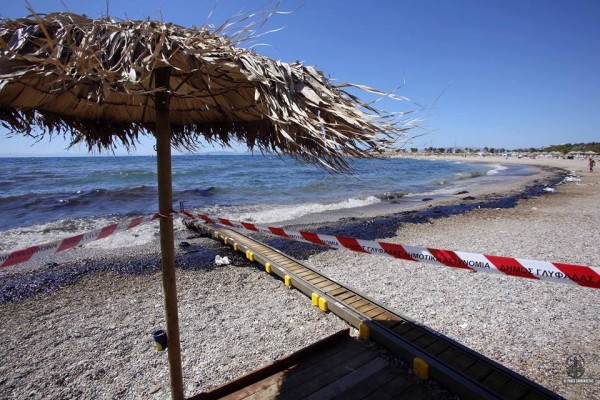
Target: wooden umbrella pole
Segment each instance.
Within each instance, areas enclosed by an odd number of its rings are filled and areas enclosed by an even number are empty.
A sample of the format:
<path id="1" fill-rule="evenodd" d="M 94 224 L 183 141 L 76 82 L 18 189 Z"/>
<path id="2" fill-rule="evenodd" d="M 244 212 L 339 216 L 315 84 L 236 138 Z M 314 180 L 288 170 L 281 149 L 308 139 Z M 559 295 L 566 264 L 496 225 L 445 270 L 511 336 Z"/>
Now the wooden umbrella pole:
<path id="1" fill-rule="evenodd" d="M 160 216 L 160 237 L 162 260 L 162 272 L 164 301 L 167 337 L 168 341 L 168 355 L 171 383 L 171 399 L 176 400 L 184 399 L 178 316 L 177 303 L 173 218 Z M 172 211 L 172 185 L 171 152 L 170 138 L 171 134 L 169 114 L 170 96 L 168 92 L 157 92 L 155 96 L 156 118 L 156 139 L 159 209 L 160 213 L 164 215 Z M 155 70 L 155 88 L 169 87 L 171 68 L 161 68 Z"/>

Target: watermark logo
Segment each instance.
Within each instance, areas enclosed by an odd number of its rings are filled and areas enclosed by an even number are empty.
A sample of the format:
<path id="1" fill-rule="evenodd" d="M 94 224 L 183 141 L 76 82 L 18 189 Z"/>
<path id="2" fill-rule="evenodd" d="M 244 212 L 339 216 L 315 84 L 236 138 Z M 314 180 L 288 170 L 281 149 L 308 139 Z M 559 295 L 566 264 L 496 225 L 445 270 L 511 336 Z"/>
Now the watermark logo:
<path id="1" fill-rule="evenodd" d="M 583 357 L 579 354 L 572 354 L 567 356 L 565 366 L 568 377 L 563 379 L 564 383 L 571 384 L 594 384 L 596 379 L 584 377 L 585 371 L 585 361 Z"/>

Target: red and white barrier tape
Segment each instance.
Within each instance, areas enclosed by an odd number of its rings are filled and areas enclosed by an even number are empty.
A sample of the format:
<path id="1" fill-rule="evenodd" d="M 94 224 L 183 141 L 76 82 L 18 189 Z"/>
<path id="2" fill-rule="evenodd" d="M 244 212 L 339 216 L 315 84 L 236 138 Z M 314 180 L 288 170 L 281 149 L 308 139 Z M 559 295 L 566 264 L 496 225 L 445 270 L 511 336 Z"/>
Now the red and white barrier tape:
<path id="1" fill-rule="evenodd" d="M 300 231 L 293 231 L 282 228 L 259 225 L 200 214 L 196 215 L 208 223 L 218 223 L 226 226 L 235 227 L 251 231 L 266 233 L 293 240 L 335 248 L 343 248 L 358 252 L 392 257 L 400 259 L 483 272 L 499 273 L 519 277 L 572 284 L 600 289 L 600 267 L 541 261 L 437 249 L 329 235 Z M 148 216 L 138 217 L 126 222 L 113 224 L 99 229 L 64 239 L 6 253 L 0 253 L 0 268 L 22 263 L 73 248 L 86 243 L 105 238 L 109 236 L 156 220 L 161 217 L 172 218 L 173 214 L 157 214 Z M 188 211 L 172 212 L 190 219 L 198 219 Z"/>
<path id="2" fill-rule="evenodd" d="M 5 253 L 0 253 L 0 268 L 22 263 L 46 256 L 50 254 L 58 253 L 75 247 L 82 244 L 105 238 L 109 236 L 153 221 L 159 218 L 159 214 L 155 214 L 149 216 L 137 217 L 125 222 L 117 223 L 95 230 L 80 234 L 72 237 L 30 247 L 23 249 Z"/>
<path id="3" fill-rule="evenodd" d="M 343 248 L 358 252 L 389 256 L 400 259 L 471 270 L 481 272 L 499 273 L 518 277 L 578 285 L 594 288 L 600 288 L 600 267 L 531 260 L 437 249 L 358 239 L 339 236 L 324 235 L 315 233 L 289 230 L 281 228 L 270 227 L 199 214 L 196 216 L 209 223 L 217 223 L 227 226 L 241 228 L 246 230 L 271 234 L 289 239 L 336 248 Z M 190 212 L 180 212 L 188 218 L 196 219 Z"/>

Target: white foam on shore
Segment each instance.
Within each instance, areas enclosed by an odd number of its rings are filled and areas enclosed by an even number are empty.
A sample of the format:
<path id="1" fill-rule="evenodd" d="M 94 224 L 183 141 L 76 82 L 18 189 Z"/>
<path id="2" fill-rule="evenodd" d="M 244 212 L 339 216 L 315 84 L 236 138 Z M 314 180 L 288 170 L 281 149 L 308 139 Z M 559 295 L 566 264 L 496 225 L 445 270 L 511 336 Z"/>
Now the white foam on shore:
<path id="1" fill-rule="evenodd" d="M 302 218 L 308 215 L 331 211 L 363 207 L 382 202 L 373 195 L 363 199 L 350 198 L 339 202 L 326 204 L 320 203 L 307 203 L 287 205 L 257 205 L 241 207 L 217 207 L 196 211 L 214 216 L 263 224 L 270 224 Z M 110 216 L 112 217 L 86 218 L 61 220 L 4 231 L 0 239 L 0 252 L 13 251 L 68 238 L 124 221 L 124 217 Z M 82 247 L 92 249 L 114 249 L 127 248 L 145 245 L 159 241 L 159 225 L 158 220 L 135 227 L 135 228 L 113 234 L 105 238 L 82 245 Z M 187 229 L 180 218 L 174 218 L 174 231 L 183 231 Z"/>
<path id="2" fill-rule="evenodd" d="M 32 246 L 51 242 L 67 238 L 112 224 L 118 222 L 113 218 L 108 217 L 96 219 L 87 218 L 68 220 L 60 220 L 24 227 L 3 231 L 0 237 L 0 251 L 11 251 L 23 249 Z"/>
<path id="3" fill-rule="evenodd" d="M 229 219 L 253 222 L 261 224 L 272 223 L 294 220 L 313 214 L 331 211 L 363 207 L 374 204 L 381 203 L 380 199 L 374 196 L 370 196 L 363 199 L 357 199 L 351 198 L 339 202 L 326 204 L 320 203 L 308 203 L 287 205 L 269 206 L 267 207 L 263 206 L 252 209 L 225 212 L 226 215 L 214 215 L 217 216 L 223 216 Z"/>
<path id="4" fill-rule="evenodd" d="M 83 246 L 87 248 L 110 249 L 126 248 L 144 245 L 148 244 L 154 241 L 158 243 L 159 239 L 159 221 L 154 221 L 149 223 L 141 225 L 126 231 L 119 232 L 100 240 L 94 241 Z M 177 229 L 177 223 L 181 224 L 180 220 L 174 219 L 174 228 Z"/>
<path id="5" fill-rule="evenodd" d="M 507 168 L 509 167 L 498 164 L 495 164 L 491 165 L 492 169 L 487 172 L 486 175 L 495 175 L 501 172 L 502 171 L 509 169 Z"/>
<path id="6" fill-rule="evenodd" d="M 69 238 L 117 223 L 122 223 L 128 219 L 122 217 L 112 216 L 113 217 L 85 218 L 66 220 L 61 220 L 4 231 L 0 237 L 0 252 L 9 252 Z M 82 247 L 96 249 L 111 249 L 131 247 L 149 244 L 153 241 L 159 241 L 159 225 L 157 220 L 131 229 L 113 234 L 105 238 L 82 245 Z M 184 230 L 182 222 L 176 219 L 174 222 L 175 230 Z"/>

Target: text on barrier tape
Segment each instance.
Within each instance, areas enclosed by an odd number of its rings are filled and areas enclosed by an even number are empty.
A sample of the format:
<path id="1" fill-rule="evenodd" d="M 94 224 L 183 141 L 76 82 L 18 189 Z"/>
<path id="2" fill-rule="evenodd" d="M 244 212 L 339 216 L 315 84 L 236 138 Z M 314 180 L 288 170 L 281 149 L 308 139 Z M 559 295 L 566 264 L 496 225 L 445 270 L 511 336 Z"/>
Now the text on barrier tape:
<path id="1" fill-rule="evenodd" d="M 600 288 L 600 268 L 590 266 L 531 260 L 515 258 L 437 249 L 329 235 L 300 231 L 293 231 L 277 227 L 268 227 L 251 223 L 231 220 L 197 213 L 199 218 L 209 223 L 215 223 L 247 230 L 271 234 L 293 240 L 335 248 L 345 248 L 357 252 L 388 256 L 400 259 L 471 270 L 481 272 L 491 272 L 526 278 L 563 283 L 575 284 L 587 287 Z M 172 214 L 162 214 L 158 213 L 148 216 L 138 217 L 128 221 L 114 224 L 68 238 L 34 246 L 28 248 L 0 254 L 0 268 L 22 263 L 73 248 L 159 219 L 161 216 L 171 218 Z M 185 211 L 177 212 L 172 213 L 182 215 L 189 219 L 197 219 L 192 213 Z"/>
<path id="2" fill-rule="evenodd" d="M 125 222 L 117 223 L 101 228 L 64 239 L 33 246 L 23 249 L 5 253 L 0 253 L 0 268 L 26 262 L 52 254 L 64 251 L 86 243 L 105 238 L 109 236 L 153 221 L 159 218 L 159 214 L 155 214 L 149 216 L 137 217 Z"/>
<path id="3" fill-rule="evenodd" d="M 357 252 L 388 256 L 400 259 L 483 272 L 499 273 L 513 276 L 561 283 L 576 284 L 582 286 L 594 288 L 600 288 L 600 267 L 530 260 L 524 259 L 437 249 L 344 237 L 340 236 L 324 235 L 316 233 L 289 230 L 282 228 L 270 227 L 199 214 L 197 216 L 208 223 L 216 223 L 231 227 L 241 228 L 246 230 L 270 234 L 298 241 L 336 248 L 345 248 Z M 187 218 L 196 219 L 190 212 L 182 212 Z"/>

